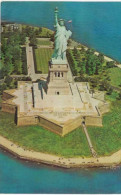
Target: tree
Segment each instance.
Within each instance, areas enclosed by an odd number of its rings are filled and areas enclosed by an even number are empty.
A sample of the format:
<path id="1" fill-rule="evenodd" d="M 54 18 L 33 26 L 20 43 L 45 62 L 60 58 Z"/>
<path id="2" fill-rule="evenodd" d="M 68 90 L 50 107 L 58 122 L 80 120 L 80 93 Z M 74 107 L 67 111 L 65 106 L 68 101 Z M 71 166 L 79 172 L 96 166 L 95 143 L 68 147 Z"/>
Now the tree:
<path id="1" fill-rule="evenodd" d="M 107 68 L 111 68 L 115 67 L 115 62 L 113 61 L 108 62 L 106 64 Z"/>
<path id="2" fill-rule="evenodd" d="M 98 54 L 98 58 L 101 64 L 102 63 L 104 62 L 104 55 L 100 53 Z"/>
<path id="3" fill-rule="evenodd" d="M 111 95 L 113 91 L 112 87 L 109 87 L 107 90 L 107 94 L 110 95 Z"/>
<path id="4" fill-rule="evenodd" d="M 87 74 L 92 75 L 94 74 L 96 70 L 97 60 L 95 55 L 91 54 L 89 54 L 86 62 L 86 72 Z"/>
<path id="5" fill-rule="evenodd" d="M 39 35 L 42 31 L 42 27 L 39 27 L 38 32 L 39 30 Z"/>
<path id="6" fill-rule="evenodd" d="M 9 75 L 5 77 L 5 81 L 7 88 L 9 86 L 13 79 L 9 76 Z"/>
<path id="7" fill-rule="evenodd" d="M 94 78 L 90 78 L 90 80 L 92 88 L 93 88 L 97 87 L 99 79 L 96 77 Z"/>
<path id="8" fill-rule="evenodd" d="M 82 74 L 85 74 L 86 72 L 86 61 L 82 62 L 81 61 L 78 63 L 78 67 L 80 67 L 80 72 L 78 73 Z"/>
<path id="9" fill-rule="evenodd" d="M 77 49 L 76 58 L 78 61 L 79 61 L 81 57 L 80 51 L 78 50 Z"/>
<path id="10" fill-rule="evenodd" d="M 4 55 L 6 51 L 8 46 L 7 47 L 7 42 L 5 38 L 3 37 L 1 37 L 1 50 Z"/>
<path id="11" fill-rule="evenodd" d="M 26 26 L 26 27 L 22 29 L 22 33 L 23 31 L 25 33 L 27 37 L 31 37 L 29 36 L 33 34 L 33 28 L 27 25 Z"/>
<path id="12" fill-rule="evenodd" d="M 21 74 L 22 72 L 22 64 L 20 60 L 15 60 L 14 63 L 14 73 L 17 74 Z"/>
<path id="13" fill-rule="evenodd" d="M 88 48 L 86 52 L 87 55 L 91 55 L 95 53 L 93 52 L 96 51 L 92 48 Z"/>
<path id="14" fill-rule="evenodd" d="M 107 80 L 103 80 L 102 82 L 101 80 L 100 89 L 102 91 L 108 91 L 110 87 L 109 82 L 108 84 Z"/>
<path id="15" fill-rule="evenodd" d="M 6 83 L 2 83 L 4 84 L 0 84 L 0 95 L 2 95 L 3 91 L 6 90 L 7 86 L 6 87 Z"/>
<path id="16" fill-rule="evenodd" d="M 23 45 L 25 44 L 26 40 L 26 34 L 25 33 L 21 33 L 20 36 L 20 44 Z"/>
<path id="17" fill-rule="evenodd" d="M 77 50 L 78 51 L 76 47 L 74 47 L 73 52 L 73 53 L 76 57 L 77 54 Z"/>
<path id="18" fill-rule="evenodd" d="M 54 39 L 55 33 L 53 33 L 50 38 L 51 41 L 54 42 Z"/>
<path id="19" fill-rule="evenodd" d="M 85 48 L 83 47 L 85 46 L 81 46 L 80 54 L 81 52 L 81 54 L 85 54 L 86 52 Z"/>
<path id="20" fill-rule="evenodd" d="M 37 39 L 35 37 L 31 37 L 30 40 L 30 45 L 34 45 L 32 46 L 37 45 Z"/>
<path id="21" fill-rule="evenodd" d="M 117 99 L 120 100 L 121 100 L 121 91 L 118 95 Z"/>

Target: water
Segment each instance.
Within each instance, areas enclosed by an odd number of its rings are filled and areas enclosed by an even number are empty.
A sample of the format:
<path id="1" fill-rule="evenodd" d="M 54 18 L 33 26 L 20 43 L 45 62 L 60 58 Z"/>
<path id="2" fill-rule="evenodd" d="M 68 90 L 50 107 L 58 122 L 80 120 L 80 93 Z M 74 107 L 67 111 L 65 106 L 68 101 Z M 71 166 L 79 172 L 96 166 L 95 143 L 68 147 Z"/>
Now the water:
<path id="1" fill-rule="evenodd" d="M 40 26 L 44 26 L 53 29 L 53 23 L 54 19 L 53 14 L 53 10 L 57 5 L 60 11 L 60 17 L 69 20 L 73 20 L 72 24 L 73 38 L 77 40 L 106 54 L 117 60 L 121 61 L 121 3 L 87 3 L 49 2 L 2 2 L 2 19 L 5 20 L 12 21 Z M 114 170 L 108 169 L 66 169 L 54 168 L 50 166 L 39 165 L 32 163 L 25 162 L 18 160 L 11 156 L 5 153 L 0 150 L 0 193 L 121 193 L 121 167 Z M 72 27 L 68 25 L 68 29 Z"/>
<path id="2" fill-rule="evenodd" d="M 94 3 L 86 2 L 30 2 L 2 2 L 2 19 L 12 21 L 29 24 L 48 27 L 48 28 L 53 29 L 54 16 L 53 11 L 56 6 L 60 9 L 60 18 L 64 18 L 66 20 L 72 20 L 72 28 L 68 23 L 68 27 L 73 30 L 73 38 L 78 41 L 99 51 L 104 53 L 109 56 L 121 62 L 121 2 L 92 2 Z"/>
<path id="3" fill-rule="evenodd" d="M 16 159 L 12 156 L 0 151 L 0 193 L 92 193 L 121 193 L 121 167 L 114 170 L 108 169 L 64 169 L 51 167 L 42 165 L 38 165 L 33 163 L 21 161 Z"/>

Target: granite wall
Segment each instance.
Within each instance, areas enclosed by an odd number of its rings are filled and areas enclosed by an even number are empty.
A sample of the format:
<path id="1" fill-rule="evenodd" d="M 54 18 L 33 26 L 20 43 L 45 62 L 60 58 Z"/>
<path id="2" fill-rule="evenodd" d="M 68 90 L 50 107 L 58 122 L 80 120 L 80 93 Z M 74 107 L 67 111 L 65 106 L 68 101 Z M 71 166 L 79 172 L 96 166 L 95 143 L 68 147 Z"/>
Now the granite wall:
<path id="1" fill-rule="evenodd" d="M 2 109 L 3 112 L 14 113 L 15 115 L 16 107 L 17 106 L 10 104 L 6 103 L 2 103 L 1 105 Z"/>

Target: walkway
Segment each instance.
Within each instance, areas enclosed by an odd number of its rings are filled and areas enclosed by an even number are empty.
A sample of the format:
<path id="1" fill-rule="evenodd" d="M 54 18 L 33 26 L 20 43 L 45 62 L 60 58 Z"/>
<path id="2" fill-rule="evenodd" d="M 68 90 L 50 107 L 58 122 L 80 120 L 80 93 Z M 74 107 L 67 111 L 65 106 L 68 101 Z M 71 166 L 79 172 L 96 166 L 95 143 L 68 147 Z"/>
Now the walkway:
<path id="1" fill-rule="evenodd" d="M 47 74 L 39 74 L 35 73 L 35 67 L 34 62 L 33 51 L 32 46 L 31 48 L 28 44 L 26 47 L 27 64 L 28 72 L 28 76 L 30 76 L 32 80 L 32 81 L 36 81 L 38 79 L 42 78 L 46 79 L 47 78 Z"/>
<path id="2" fill-rule="evenodd" d="M 93 157 L 96 158 L 97 158 L 97 154 L 93 147 L 92 143 L 90 138 L 85 124 L 83 122 L 82 124 L 83 128 L 86 136 L 87 138 L 88 143 Z"/>
<path id="3" fill-rule="evenodd" d="M 47 78 L 47 74 L 39 74 L 35 73 L 35 67 L 34 63 L 33 50 L 32 45 L 30 48 L 29 43 L 29 37 L 26 37 L 26 52 L 27 62 L 28 76 L 30 76 L 32 80 L 32 81 L 36 81 L 37 79 L 44 78 L 46 79 Z"/>

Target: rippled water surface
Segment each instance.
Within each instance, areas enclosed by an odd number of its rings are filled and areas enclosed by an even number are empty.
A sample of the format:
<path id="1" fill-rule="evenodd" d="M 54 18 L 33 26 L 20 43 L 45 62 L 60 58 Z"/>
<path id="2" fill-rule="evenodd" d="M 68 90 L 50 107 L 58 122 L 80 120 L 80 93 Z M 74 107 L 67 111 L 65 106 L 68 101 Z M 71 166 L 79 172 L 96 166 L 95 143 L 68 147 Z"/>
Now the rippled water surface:
<path id="1" fill-rule="evenodd" d="M 14 156 L 8 155 L 7 153 L 0 150 L 0 193 L 121 193 L 121 168 L 113 169 L 76 169 L 63 169 L 55 167 L 42 165 L 37 165 L 36 163 L 32 163 L 24 161 L 17 160 Z"/>

